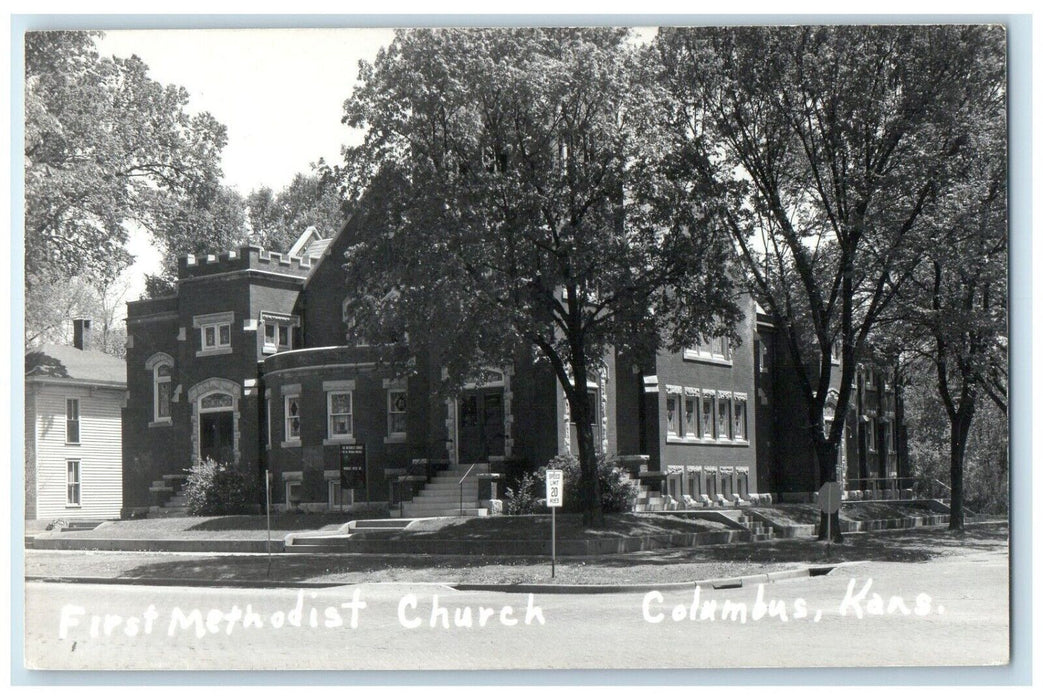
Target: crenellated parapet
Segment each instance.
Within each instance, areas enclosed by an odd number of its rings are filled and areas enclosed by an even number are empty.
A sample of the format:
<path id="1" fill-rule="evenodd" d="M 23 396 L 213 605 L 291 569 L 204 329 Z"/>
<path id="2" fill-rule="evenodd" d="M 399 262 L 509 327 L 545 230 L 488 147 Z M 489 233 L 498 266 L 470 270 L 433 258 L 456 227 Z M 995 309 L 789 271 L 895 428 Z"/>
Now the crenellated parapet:
<path id="1" fill-rule="evenodd" d="M 238 271 L 256 270 L 305 278 L 319 261 L 317 257 L 296 257 L 281 253 L 265 250 L 257 246 L 247 245 L 238 249 L 215 254 L 197 256 L 191 255 L 180 257 L 178 263 L 178 279 L 185 279 Z"/>

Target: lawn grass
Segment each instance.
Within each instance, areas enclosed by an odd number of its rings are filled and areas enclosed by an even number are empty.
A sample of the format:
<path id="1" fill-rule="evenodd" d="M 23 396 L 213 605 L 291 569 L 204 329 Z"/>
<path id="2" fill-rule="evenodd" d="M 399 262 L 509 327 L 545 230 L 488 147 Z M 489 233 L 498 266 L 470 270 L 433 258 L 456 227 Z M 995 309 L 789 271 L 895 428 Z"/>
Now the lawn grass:
<path id="1" fill-rule="evenodd" d="M 135 552 L 28 551 L 25 558 L 25 572 L 28 576 L 198 580 L 248 585 L 255 581 L 353 583 L 404 582 L 448 582 L 494 584 L 551 582 L 548 557 L 332 554 L 294 554 L 274 556 L 269 577 L 267 556 L 256 556 Z M 953 533 L 943 526 L 850 535 L 843 544 L 833 544 L 830 549 L 810 538 L 649 551 L 630 554 L 559 558 L 554 584 L 680 583 L 793 569 L 812 564 L 867 561 L 913 563 L 969 552 L 994 552 L 1007 550 L 1009 529 L 1005 523 L 970 525 L 965 533 Z"/>
<path id="2" fill-rule="evenodd" d="M 708 532 L 727 528 L 723 523 L 700 518 L 698 514 L 676 513 L 629 513 L 605 515 L 603 525 L 584 526 L 580 514 L 557 514 L 556 519 L 556 532 L 558 540 L 591 539 Z M 406 530 L 393 536 L 397 538 L 472 540 L 480 539 L 501 540 L 546 541 L 551 537 L 551 515 L 525 515 L 487 518 L 471 517 L 436 518 L 416 521 Z"/>
<path id="3" fill-rule="evenodd" d="M 912 517 L 920 517 L 940 514 L 921 502 L 871 501 L 867 502 L 844 501 L 840 510 L 840 520 L 857 521 L 865 521 Z M 817 525 L 820 520 L 820 511 L 816 504 L 778 504 L 771 506 L 756 506 L 748 509 L 781 525 Z"/>

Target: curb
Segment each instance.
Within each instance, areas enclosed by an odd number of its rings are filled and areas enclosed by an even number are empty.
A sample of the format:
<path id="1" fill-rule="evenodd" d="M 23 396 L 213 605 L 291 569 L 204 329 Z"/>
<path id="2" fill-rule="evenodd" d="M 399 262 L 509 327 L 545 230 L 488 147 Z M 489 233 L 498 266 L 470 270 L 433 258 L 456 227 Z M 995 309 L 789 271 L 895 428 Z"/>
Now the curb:
<path id="1" fill-rule="evenodd" d="M 717 590 L 731 589 L 778 581 L 827 575 L 835 568 L 858 562 L 846 562 L 833 565 L 819 565 L 770 573 L 696 581 L 655 584 L 468 584 L 449 584 L 452 588 L 462 591 L 485 591 L 515 593 L 577 594 L 599 594 L 645 592 L 656 590 L 683 590 L 693 588 L 697 586 Z"/>
<path id="2" fill-rule="evenodd" d="M 836 568 L 861 562 L 845 562 L 832 565 L 820 565 L 763 574 L 685 582 L 654 584 L 481 584 L 430 582 L 393 582 L 397 585 L 441 585 L 460 591 L 481 591 L 511 593 L 580 594 L 638 593 L 656 590 L 681 590 L 702 587 L 718 590 L 739 588 L 785 580 L 827 575 Z M 108 585 L 133 585 L 177 587 L 288 589 L 318 589 L 363 585 L 367 582 L 332 582 L 249 580 L 174 579 L 170 578 L 109 578 L 105 577 L 26 575 L 25 582 Z"/>
<path id="3" fill-rule="evenodd" d="M 247 580 L 180 579 L 166 578 L 137 578 L 69 576 L 25 575 L 25 582 L 77 584 L 112 585 L 136 585 L 166 587 L 246 588 L 258 588 L 269 589 L 284 588 L 291 589 L 298 588 L 313 589 L 355 585 L 359 585 L 363 582 L 346 583 L 334 582 Z"/>

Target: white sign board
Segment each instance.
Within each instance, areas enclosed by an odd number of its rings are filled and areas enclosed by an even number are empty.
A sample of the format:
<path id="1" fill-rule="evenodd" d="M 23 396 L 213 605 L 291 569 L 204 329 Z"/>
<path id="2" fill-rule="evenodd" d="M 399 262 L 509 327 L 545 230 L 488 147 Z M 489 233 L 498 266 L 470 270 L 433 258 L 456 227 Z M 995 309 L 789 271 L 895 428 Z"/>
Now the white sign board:
<path id="1" fill-rule="evenodd" d="M 548 507 L 562 507 L 563 483 L 564 479 L 562 470 L 547 470 L 546 475 L 546 499 Z"/>

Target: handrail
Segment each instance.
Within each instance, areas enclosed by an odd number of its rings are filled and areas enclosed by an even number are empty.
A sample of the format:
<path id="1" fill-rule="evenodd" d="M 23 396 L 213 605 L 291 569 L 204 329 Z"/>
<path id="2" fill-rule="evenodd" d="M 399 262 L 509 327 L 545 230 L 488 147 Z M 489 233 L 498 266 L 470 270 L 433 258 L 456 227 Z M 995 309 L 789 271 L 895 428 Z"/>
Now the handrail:
<path id="1" fill-rule="evenodd" d="M 943 482 L 936 478 L 932 480 L 943 487 L 951 493 L 952 490 L 950 486 L 947 485 Z"/>
<path id="2" fill-rule="evenodd" d="M 463 504 L 463 484 L 466 479 L 474 468 L 479 465 L 476 463 L 472 463 L 464 475 L 458 483 L 459 489 L 459 507 L 460 515 L 462 516 L 464 511 Z"/>

